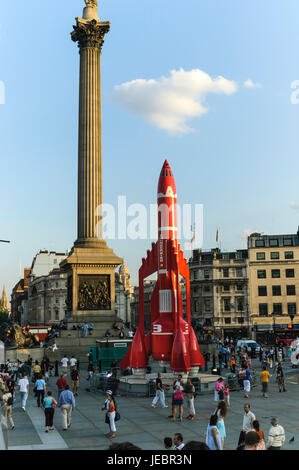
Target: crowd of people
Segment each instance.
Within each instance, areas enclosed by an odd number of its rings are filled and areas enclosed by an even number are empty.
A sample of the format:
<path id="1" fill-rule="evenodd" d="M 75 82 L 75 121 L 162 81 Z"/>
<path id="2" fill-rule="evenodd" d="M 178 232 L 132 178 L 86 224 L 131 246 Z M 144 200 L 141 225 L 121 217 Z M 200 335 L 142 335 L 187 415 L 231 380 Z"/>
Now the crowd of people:
<path id="1" fill-rule="evenodd" d="M 55 366 L 55 376 L 59 376 L 56 382 L 56 392 L 48 389 L 49 378 L 53 375 L 53 367 L 46 356 L 41 362 L 33 361 L 30 354 L 25 362 L 18 360 L 11 362 L 8 358 L 6 363 L 0 366 L 0 390 L 4 416 L 12 429 L 16 429 L 13 417 L 13 407 L 16 401 L 16 392 L 20 394 L 21 409 L 25 412 L 31 381 L 37 407 L 43 409 L 45 417 L 45 433 L 54 430 L 54 421 L 55 409 L 60 408 L 62 428 L 65 432 L 70 428 L 72 412 L 76 409 L 76 399 L 81 381 L 79 362 L 73 355 L 69 358 L 65 355 L 61 358 L 59 375 L 57 360 Z M 230 387 L 228 381 L 220 375 L 215 383 L 214 396 L 216 407 L 207 424 L 205 442 L 192 440 L 184 444 L 182 433 L 175 433 L 174 438 L 166 437 L 163 442 L 166 450 L 224 450 L 227 435 L 225 423 L 231 405 L 230 400 Z M 163 384 L 162 372 L 158 372 L 155 384 L 156 392 L 151 404 L 154 409 L 160 403 L 162 408 L 168 408 L 164 391 L 172 389 L 172 398 L 170 419 L 174 422 L 184 420 L 184 405 L 188 406 L 186 419 L 190 421 L 201 416 L 195 408 L 196 389 L 190 377 L 184 380 L 182 374 L 178 376 L 171 385 Z M 267 438 L 248 402 L 244 406 L 243 422 L 236 450 L 278 450 L 285 444 L 285 432 L 275 416 L 271 420 L 271 425 Z M 225 345 L 219 344 L 221 355 L 218 362 L 236 374 L 241 383 L 245 398 L 249 397 L 252 381 L 252 359 L 245 348 L 240 351 L 236 351 L 231 342 Z M 277 355 L 271 347 L 259 355 L 261 370 L 259 374 L 262 394 L 262 398 L 268 398 L 268 387 L 270 378 L 275 374 L 279 392 L 286 392 L 282 362 L 285 351 L 278 351 Z M 107 390 L 105 402 L 102 408 L 105 413 L 105 422 L 109 428 L 107 436 L 112 439 L 117 436 L 117 422 L 120 418 L 119 412 L 113 390 Z M 91 355 L 89 355 L 86 380 L 89 381 L 95 372 Z M 111 448 L 121 446 L 133 449 L 134 445 L 128 442 L 118 444 L 112 444 Z M 117 363 L 113 362 L 111 371 L 116 370 Z"/>

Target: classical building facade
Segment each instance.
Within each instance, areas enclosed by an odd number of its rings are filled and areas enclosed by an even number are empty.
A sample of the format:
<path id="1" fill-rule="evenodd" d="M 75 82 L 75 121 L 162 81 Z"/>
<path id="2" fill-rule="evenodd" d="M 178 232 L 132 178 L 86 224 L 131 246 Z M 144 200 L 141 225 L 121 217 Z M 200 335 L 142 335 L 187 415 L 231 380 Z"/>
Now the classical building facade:
<path id="1" fill-rule="evenodd" d="M 115 274 L 115 310 L 116 316 L 122 320 L 126 323 L 131 323 L 131 303 L 133 299 L 134 288 L 131 284 L 130 275 L 129 269 L 124 262 L 119 268 L 119 272 Z"/>
<path id="2" fill-rule="evenodd" d="M 213 249 L 206 252 L 199 250 L 194 250 L 192 256 L 189 261 L 191 292 L 191 315 L 193 322 L 196 322 L 203 336 L 210 335 L 215 335 L 219 337 L 235 337 L 239 336 L 246 337 L 251 334 L 251 327 L 248 303 L 247 250 L 238 250 L 234 252 L 222 252 L 218 249 Z"/>
<path id="3" fill-rule="evenodd" d="M 66 313 L 66 304 L 67 282 L 66 275 L 60 271 L 59 264 L 66 258 L 66 254 L 46 251 L 40 251 L 34 258 L 31 268 L 29 277 L 28 294 L 28 307 L 27 322 L 33 325 L 57 323 L 65 317 Z"/>
<path id="4" fill-rule="evenodd" d="M 299 228 L 297 234 L 275 235 L 262 235 L 258 233 L 252 234 L 248 239 L 248 250 L 249 254 L 248 265 L 249 289 L 249 303 L 251 318 L 257 340 L 262 340 L 265 336 L 266 332 L 270 332 L 279 328 L 290 330 L 299 326 L 298 304 L 297 297 L 299 293 Z"/>

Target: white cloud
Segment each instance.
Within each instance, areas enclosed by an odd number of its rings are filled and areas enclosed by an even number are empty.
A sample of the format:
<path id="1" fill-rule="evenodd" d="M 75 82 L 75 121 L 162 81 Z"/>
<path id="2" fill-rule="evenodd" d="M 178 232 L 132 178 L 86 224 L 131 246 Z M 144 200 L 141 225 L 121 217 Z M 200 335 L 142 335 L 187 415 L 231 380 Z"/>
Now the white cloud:
<path id="1" fill-rule="evenodd" d="M 299 211 L 299 204 L 294 202 L 291 202 L 290 204 L 290 208 L 296 211 Z"/>
<path id="2" fill-rule="evenodd" d="M 244 86 L 247 88 L 257 88 L 261 87 L 261 84 L 257 82 L 255 84 L 251 79 L 247 79 L 244 83 Z"/>
<path id="3" fill-rule="evenodd" d="M 199 117 L 208 112 L 208 108 L 204 103 L 205 97 L 208 93 L 212 93 L 230 95 L 236 92 L 237 88 L 237 84 L 233 81 L 228 80 L 221 76 L 213 79 L 206 73 L 198 69 L 187 71 L 181 70 L 172 70 L 169 77 L 161 77 L 157 79 L 138 79 L 115 86 L 113 93 L 113 98 L 116 102 L 124 107 L 131 112 L 146 119 L 149 123 L 161 129 L 167 130 L 171 134 L 185 134 L 195 131 L 186 124 L 192 118 Z"/>

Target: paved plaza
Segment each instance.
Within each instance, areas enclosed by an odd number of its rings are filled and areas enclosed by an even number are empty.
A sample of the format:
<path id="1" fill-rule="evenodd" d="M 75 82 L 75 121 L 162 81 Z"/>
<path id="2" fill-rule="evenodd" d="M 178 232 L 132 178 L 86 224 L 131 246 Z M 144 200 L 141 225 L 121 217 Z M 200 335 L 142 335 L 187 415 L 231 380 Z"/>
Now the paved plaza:
<path id="1" fill-rule="evenodd" d="M 109 432 L 108 425 L 104 424 L 105 412 L 101 411 L 104 401 L 104 396 L 102 392 L 90 393 L 85 390 L 87 383 L 85 379 L 86 375 L 83 370 L 83 378 L 80 386 L 79 395 L 76 399 L 76 409 L 73 413 L 71 428 L 67 431 L 63 431 L 60 410 L 56 408 L 54 422 L 55 430 L 45 434 L 43 409 L 38 408 L 31 389 L 27 404 L 26 413 L 20 409 L 20 394 L 16 392 L 16 401 L 13 413 L 15 424 L 15 429 L 8 432 L 9 440 L 9 450 L 107 450 L 111 442 L 117 442 L 130 441 L 144 450 L 163 450 L 163 438 L 167 436 L 173 437 L 175 432 L 182 432 L 185 443 L 189 440 L 205 440 L 205 433 L 210 414 L 215 410 L 214 396 L 210 394 L 200 395 L 195 399 L 197 415 L 195 421 L 171 422 L 168 417 L 171 413 L 171 397 L 167 399 L 170 408 L 162 409 L 159 405 L 154 410 L 151 406 L 151 398 L 117 397 L 117 405 L 122 418 L 117 424 L 117 437 L 111 440 L 104 435 Z M 248 401 L 266 436 L 270 427 L 270 418 L 275 415 L 286 431 L 286 442 L 284 446 L 285 450 L 299 450 L 298 394 L 299 388 L 299 371 L 290 369 L 290 363 L 287 359 L 284 363 L 286 378 L 287 393 L 279 393 L 273 376 L 269 385 L 269 399 L 263 398 L 259 384 L 252 391 L 249 399 L 245 399 L 242 392 L 231 392 L 231 407 L 225 421 L 227 436 L 225 443 L 225 450 L 235 450 L 242 424 L 244 403 Z M 56 398 L 56 376 L 49 379 L 47 389 L 52 391 Z M 256 372 L 260 372 L 259 362 L 255 360 Z M 296 441 L 289 443 L 289 439 L 294 436 Z M 184 415 L 189 415 L 186 408 Z"/>

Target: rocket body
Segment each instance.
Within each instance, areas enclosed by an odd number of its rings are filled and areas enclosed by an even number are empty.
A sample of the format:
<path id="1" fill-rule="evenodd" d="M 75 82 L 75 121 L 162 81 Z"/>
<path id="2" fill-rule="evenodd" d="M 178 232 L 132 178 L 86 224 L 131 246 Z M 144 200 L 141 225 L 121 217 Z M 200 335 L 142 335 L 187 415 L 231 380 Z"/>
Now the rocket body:
<path id="1" fill-rule="evenodd" d="M 175 183 L 172 171 L 167 160 L 163 164 L 159 179 L 157 192 L 158 214 L 158 241 L 152 244 L 152 250 L 147 252 L 147 257 L 142 260 L 142 265 L 139 271 L 139 327 L 129 350 L 127 354 L 120 364 L 120 368 L 125 370 L 126 366 L 144 368 L 147 364 L 146 358 L 151 353 L 154 360 L 164 363 L 170 363 L 172 371 L 189 371 L 194 366 L 204 366 L 204 359 L 200 352 L 195 334 L 191 326 L 190 303 L 190 279 L 188 266 L 178 243 L 177 196 Z M 150 307 L 151 313 L 151 329 L 148 335 L 144 336 L 144 290 L 143 283 L 144 279 L 156 271 L 158 275 L 157 282 L 151 297 Z M 180 290 L 180 275 L 186 279 L 186 321 L 183 317 L 183 311 L 182 298 Z"/>

